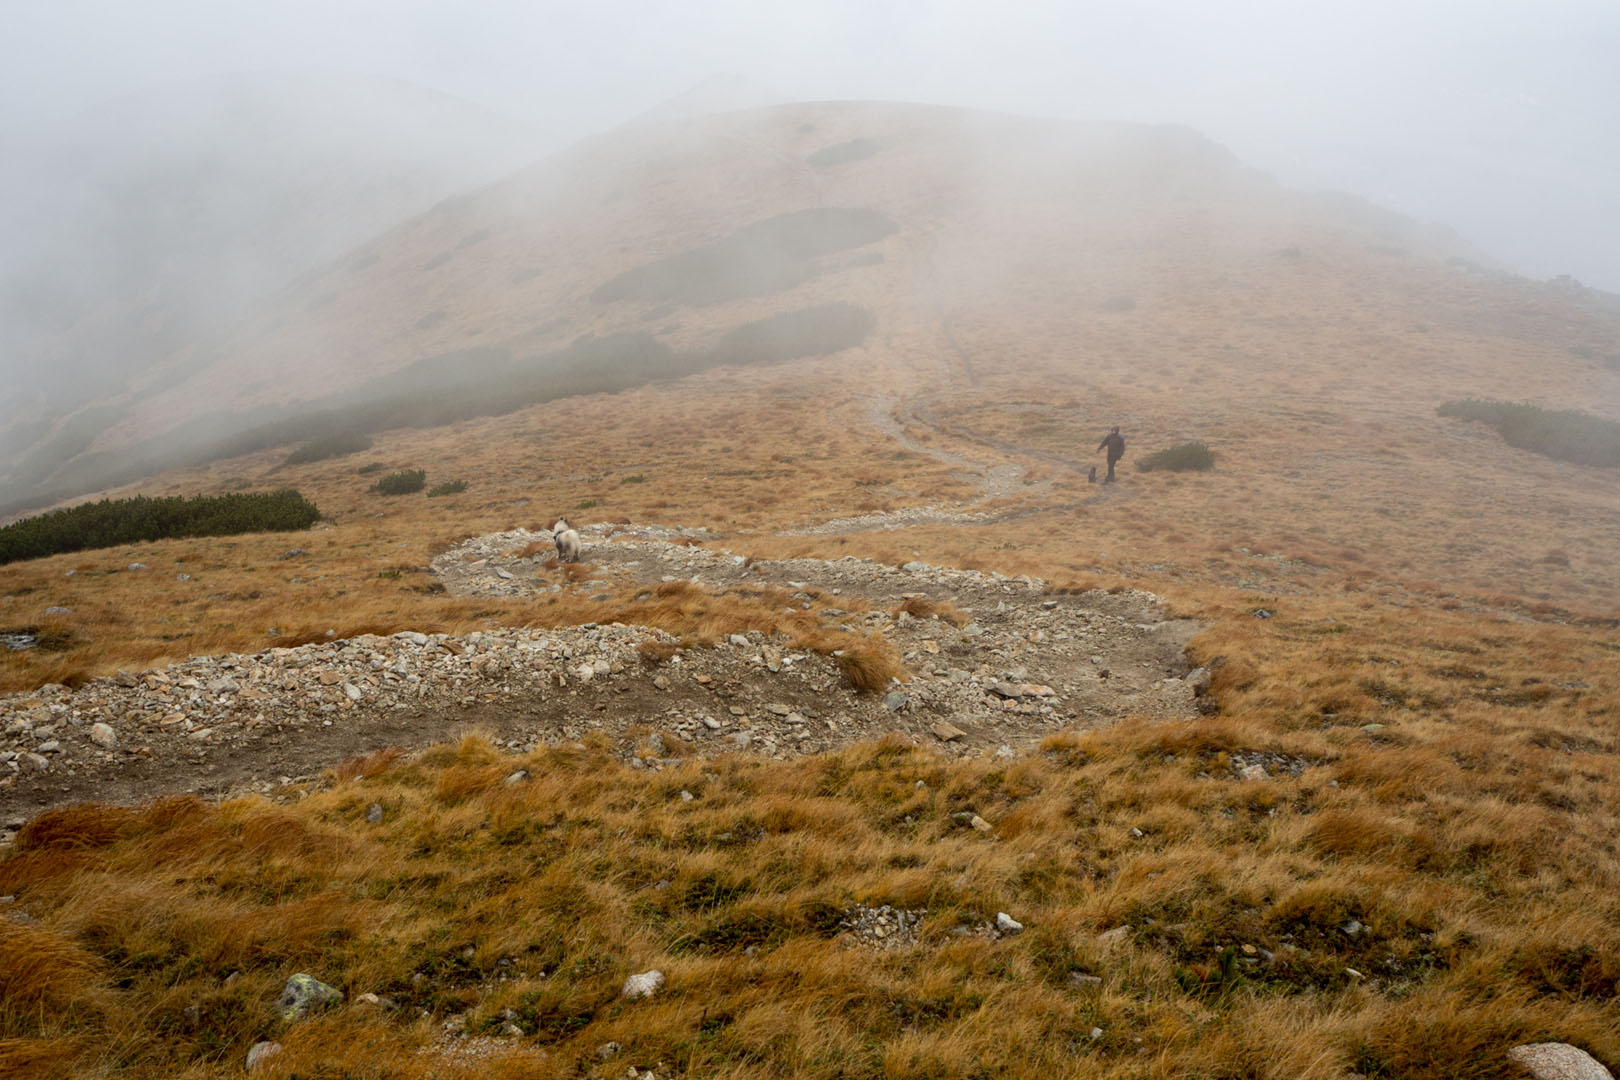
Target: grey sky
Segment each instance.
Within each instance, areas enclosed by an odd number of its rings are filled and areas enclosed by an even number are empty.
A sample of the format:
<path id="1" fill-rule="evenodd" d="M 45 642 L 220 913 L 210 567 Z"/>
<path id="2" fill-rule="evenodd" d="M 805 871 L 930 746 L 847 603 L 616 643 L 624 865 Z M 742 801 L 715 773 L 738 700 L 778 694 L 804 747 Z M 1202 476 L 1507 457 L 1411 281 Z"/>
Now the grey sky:
<path id="1" fill-rule="evenodd" d="M 1044 0 L 829 0 L 793 4 L 759 0 L 512 2 L 480 0 L 0 0 L 0 135 L 42 124 L 121 92 L 207 74 L 254 68 L 312 66 L 390 75 L 471 99 L 567 140 L 610 126 L 716 73 L 739 75 L 789 98 L 867 98 L 927 101 L 1045 115 L 1190 124 L 1291 185 L 1343 187 L 1416 217 L 1452 224 L 1492 257 L 1535 277 L 1565 273 L 1620 292 L 1620 13 L 1617 0 L 1143 0 L 1093 4 Z"/>

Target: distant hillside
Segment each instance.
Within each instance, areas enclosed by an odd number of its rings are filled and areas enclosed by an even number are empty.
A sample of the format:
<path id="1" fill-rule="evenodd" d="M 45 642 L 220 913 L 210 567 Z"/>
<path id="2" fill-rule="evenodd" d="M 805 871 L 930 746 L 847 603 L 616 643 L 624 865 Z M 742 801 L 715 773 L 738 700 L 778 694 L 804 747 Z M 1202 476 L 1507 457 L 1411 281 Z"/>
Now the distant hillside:
<path id="1" fill-rule="evenodd" d="M 210 340 L 290 279 L 457 191 L 488 181 L 540 153 L 533 134 L 475 105 L 397 81 L 339 74 L 280 71 L 185 82 L 133 94 L 87 111 L 14 159 L 22 163 L 0 176 L 0 346 L 21 376 L 0 392 L 5 450 L 14 456 L 39 440 L 55 417 L 111 393 L 177 350 Z"/>
<path id="2" fill-rule="evenodd" d="M 154 365 L 123 394 L 59 423 L 7 477 L 2 500 L 13 506 L 130 481 L 152 471 L 320 434 L 369 400 L 394 403 L 362 411 L 368 430 L 443 421 L 435 417 L 486 413 L 585 389 L 605 390 L 751 358 L 748 327 L 818 311 L 860 311 L 884 344 L 879 363 L 923 348 L 979 377 L 960 339 L 964 326 L 1017 352 L 1045 339 L 1076 345 L 1081 324 L 1104 346 L 1120 317 L 1138 322 L 1281 291 L 1332 311 L 1368 280 L 1442 282 L 1468 274 L 1472 255 L 1458 237 L 1342 195 L 1291 192 L 1188 128 L 1044 121 L 937 107 L 873 103 L 809 103 L 625 126 L 490 186 L 450 199 L 301 275 L 218 336 L 193 339 Z M 803 341 L 777 342 L 758 356 L 786 360 L 864 341 L 819 330 Z M 476 388 L 447 405 L 443 388 L 460 381 Z M 1491 317 L 1488 309 L 1446 318 Z"/>

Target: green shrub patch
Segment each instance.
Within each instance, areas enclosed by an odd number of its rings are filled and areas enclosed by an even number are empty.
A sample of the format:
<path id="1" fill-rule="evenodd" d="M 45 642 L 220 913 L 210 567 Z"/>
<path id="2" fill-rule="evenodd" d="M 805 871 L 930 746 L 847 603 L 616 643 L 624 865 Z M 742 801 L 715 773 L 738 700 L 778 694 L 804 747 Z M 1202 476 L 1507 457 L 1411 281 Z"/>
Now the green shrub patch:
<path id="1" fill-rule="evenodd" d="M 218 536 L 261 531 L 292 531 L 307 528 L 319 518 L 319 510 L 295 490 L 285 489 L 273 492 L 186 497 L 138 497 L 87 503 L 16 522 L 0 529 L 0 564 L 57 554 L 174 537 Z"/>
<path id="2" fill-rule="evenodd" d="M 425 470 L 418 469 L 401 471 L 384 476 L 373 485 L 372 490 L 378 494 L 389 495 L 409 494 L 422 490 L 425 486 Z"/>
<path id="3" fill-rule="evenodd" d="M 1139 472 L 1148 472 L 1161 470 L 1172 471 L 1206 471 L 1214 468 L 1215 454 L 1202 442 L 1195 441 L 1184 443 L 1150 454 L 1139 460 L 1136 467 Z"/>
<path id="4" fill-rule="evenodd" d="M 283 465 L 293 465 L 320 461 L 359 452 L 371 448 L 371 439 L 362 432 L 349 431 L 332 433 L 309 440 L 292 452 L 284 461 Z"/>
<path id="5" fill-rule="evenodd" d="M 1530 404 L 1469 399 L 1446 402 L 1436 410 L 1440 416 L 1482 421 L 1493 427 L 1511 447 L 1535 451 L 1556 459 L 1584 465 L 1620 466 L 1620 423 L 1573 410 L 1548 410 Z"/>
<path id="6" fill-rule="evenodd" d="M 739 326 L 721 336 L 711 351 L 709 359 L 711 364 L 777 363 L 808 356 L 829 355 L 860 344 L 874 326 L 875 319 L 866 309 L 841 301 L 785 313 Z"/>

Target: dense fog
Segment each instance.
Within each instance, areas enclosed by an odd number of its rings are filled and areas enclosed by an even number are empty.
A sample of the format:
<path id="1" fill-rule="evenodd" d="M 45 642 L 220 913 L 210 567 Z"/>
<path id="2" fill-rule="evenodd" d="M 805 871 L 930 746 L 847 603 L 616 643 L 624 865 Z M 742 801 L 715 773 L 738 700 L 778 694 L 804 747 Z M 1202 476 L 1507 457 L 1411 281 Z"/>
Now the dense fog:
<path id="1" fill-rule="evenodd" d="M 1072 120 L 1186 125 L 1289 187 L 1346 190 L 1388 210 L 1456 230 L 1488 264 L 1539 279 L 1568 274 L 1590 286 L 1620 292 L 1620 65 L 1620 7 L 1603 0 L 1483 4 L 1469 0 L 1327 2 L 1161 0 L 1111 5 L 840 0 L 814 3 L 556 3 L 329 0 L 243 7 L 202 0 L 65 0 L 10 7 L 0 19 L 0 423 L 0 451 L 23 455 L 64 415 L 121 391 L 128 379 L 182 347 L 201 365 L 215 336 L 290 280 L 451 195 L 471 190 L 592 134 L 678 115 L 796 100 L 906 100 Z"/>

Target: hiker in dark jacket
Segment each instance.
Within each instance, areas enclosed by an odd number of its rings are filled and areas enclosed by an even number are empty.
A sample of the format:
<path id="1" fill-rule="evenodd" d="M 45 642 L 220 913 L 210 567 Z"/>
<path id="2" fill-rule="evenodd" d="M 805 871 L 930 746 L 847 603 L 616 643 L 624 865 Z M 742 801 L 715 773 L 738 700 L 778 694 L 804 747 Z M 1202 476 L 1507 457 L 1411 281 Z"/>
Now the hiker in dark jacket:
<path id="1" fill-rule="evenodd" d="M 1125 441 L 1117 426 L 1099 443 L 1098 450 L 1107 449 L 1107 463 L 1108 471 L 1103 483 L 1109 483 L 1115 482 L 1115 465 L 1125 452 Z"/>

